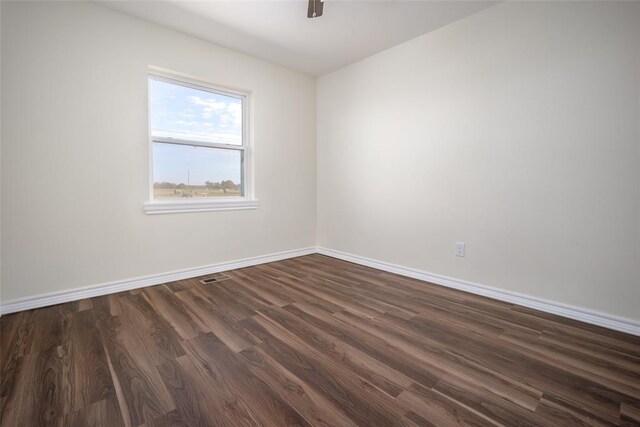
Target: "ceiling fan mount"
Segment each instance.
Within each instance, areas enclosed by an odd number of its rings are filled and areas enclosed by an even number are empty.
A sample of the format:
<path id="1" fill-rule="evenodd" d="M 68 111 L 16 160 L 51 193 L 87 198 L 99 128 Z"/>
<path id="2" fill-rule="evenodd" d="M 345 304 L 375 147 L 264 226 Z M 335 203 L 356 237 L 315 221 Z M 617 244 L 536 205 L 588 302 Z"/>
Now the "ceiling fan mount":
<path id="1" fill-rule="evenodd" d="M 324 0 L 309 0 L 308 6 L 307 17 L 310 18 L 314 18 L 322 16 L 323 12 L 323 10 Z"/>

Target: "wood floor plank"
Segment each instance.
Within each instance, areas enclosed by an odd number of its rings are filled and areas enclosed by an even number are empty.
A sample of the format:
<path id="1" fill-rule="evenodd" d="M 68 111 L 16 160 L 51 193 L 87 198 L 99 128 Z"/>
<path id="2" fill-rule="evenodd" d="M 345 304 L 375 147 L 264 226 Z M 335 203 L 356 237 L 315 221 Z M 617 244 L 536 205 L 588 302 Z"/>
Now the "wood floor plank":
<path id="1" fill-rule="evenodd" d="M 59 419 L 63 414 L 63 404 L 60 389 L 60 375 L 61 369 L 60 356 L 57 348 L 50 348 L 44 351 L 31 353 L 20 360 L 15 382 L 16 392 L 7 396 L 6 407 L 2 414 L 2 424 L 9 426 L 29 426 L 33 425 L 52 426 L 57 425 Z"/>
<path id="2" fill-rule="evenodd" d="M 316 254 L 215 274 L 224 281 L 203 284 L 196 278 L 7 315 L 0 317 L 0 426 L 269 426 L 447 426 L 451 425 L 602 426 L 640 426 L 640 338 L 479 296 Z"/>
<path id="3" fill-rule="evenodd" d="M 297 259 L 283 260 L 283 264 L 291 263 L 290 265 L 296 269 L 307 273 L 309 275 L 305 279 L 305 283 L 310 283 L 318 285 L 322 288 L 328 283 L 336 290 L 345 296 L 350 300 L 354 300 L 367 307 L 382 312 L 390 312 L 409 319 L 419 312 L 419 308 L 415 305 L 403 304 L 398 304 L 398 298 L 379 298 L 384 294 L 380 286 L 360 279 L 350 281 L 351 285 L 343 282 L 345 277 L 349 277 L 349 272 L 341 271 L 338 273 L 333 273 L 329 270 L 320 270 L 314 267 L 312 263 Z"/>
<path id="4" fill-rule="evenodd" d="M 8 403 L 14 398 L 13 390 L 20 387 L 16 384 L 16 380 L 19 370 L 21 358 L 29 353 L 32 344 L 33 330 L 36 324 L 30 321 L 33 311 L 22 312 L 0 318 L 0 414 L 4 414 Z"/>
<path id="5" fill-rule="evenodd" d="M 509 343 L 496 340 L 491 336 L 476 336 L 465 334 L 465 329 L 450 323 L 446 323 L 436 317 L 423 318 L 419 315 L 410 322 L 408 328 L 413 326 L 426 335 L 432 340 L 436 340 L 441 347 L 473 361 L 480 366 L 527 384 L 537 390 L 560 390 L 572 400 L 603 414 L 609 414 L 610 418 L 615 419 L 618 401 L 630 398 L 620 390 L 608 389 L 589 378 L 585 378 L 570 370 L 563 369 L 555 363 L 545 363 L 534 356 L 527 349 L 515 347 Z M 394 319 L 395 323 L 408 323 L 401 319 Z M 535 376 L 531 376 L 531 372 L 536 372 Z"/>
<path id="6" fill-rule="evenodd" d="M 433 427 L 436 425 L 423 418 L 414 412 L 409 410 L 402 419 L 400 425 L 408 427 Z"/>
<path id="7" fill-rule="evenodd" d="M 578 419 L 565 411 L 540 410 L 540 402 L 534 411 L 530 411 L 503 398 L 494 394 L 484 392 L 479 388 L 467 383 L 463 379 L 450 377 L 442 380 L 431 389 L 462 404 L 496 423 L 509 426 L 516 417 L 521 424 L 532 425 L 563 425 L 580 423 Z"/>
<path id="8" fill-rule="evenodd" d="M 106 307 L 108 307 L 109 312 L 111 316 L 118 316 L 122 314 L 122 308 L 120 302 L 119 294 L 112 294 L 107 296 L 106 297 Z M 95 305 L 95 299 L 92 303 L 92 307 Z"/>
<path id="9" fill-rule="evenodd" d="M 343 365 L 352 371 L 373 384 L 381 390 L 393 397 L 397 396 L 402 390 L 413 383 L 412 379 L 363 352 L 343 342 L 309 323 L 303 321 L 285 310 L 274 307 L 267 309 L 261 310 L 260 313 L 295 334 L 319 352 L 328 357 L 336 363 Z"/>
<path id="10" fill-rule="evenodd" d="M 442 378 L 452 374 L 464 379 L 478 387 L 483 388 L 485 393 L 493 393 L 509 400 L 527 409 L 534 410 L 537 405 L 539 397 L 538 392 L 518 382 L 485 369 L 476 369 L 468 363 L 468 361 L 444 350 L 429 342 L 427 337 L 418 338 L 417 335 L 394 327 L 387 323 L 362 318 L 355 314 L 347 311 L 343 311 L 333 315 L 344 321 L 352 322 L 362 329 L 383 339 L 400 348 L 415 355 Z"/>
<path id="11" fill-rule="evenodd" d="M 192 427 L 194 424 L 189 424 L 181 414 L 176 410 L 169 412 L 163 416 L 150 421 L 145 423 L 140 427 Z M 212 426 L 216 426 L 213 423 Z"/>
<path id="12" fill-rule="evenodd" d="M 92 303 L 90 299 L 86 299 L 78 301 L 78 310 L 79 312 L 89 310 L 93 308 Z"/>
<path id="13" fill-rule="evenodd" d="M 64 341 L 60 348 L 62 360 L 62 379 L 61 384 L 65 405 L 64 413 L 69 414 L 79 411 L 96 403 L 103 401 L 110 397 L 115 399 L 115 392 L 104 348 L 100 334 L 96 326 L 97 322 L 97 314 L 92 310 L 66 314 Z"/>
<path id="14" fill-rule="evenodd" d="M 292 276 L 282 274 L 281 270 L 274 269 L 272 264 L 260 265 L 255 267 L 257 272 L 273 282 L 286 289 L 287 293 L 294 297 L 296 302 L 309 302 L 313 301 L 324 308 L 326 311 L 335 312 L 344 309 L 342 305 L 334 303 L 329 300 L 320 297 L 311 289 L 306 286 L 306 281 L 298 279 Z"/>
<path id="15" fill-rule="evenodd" d="M 63 322 L 63 312 L 61 306 L 50 306 L 34 310 L 29 322 L 33 322 L 37 327 L 33 329 L 31 338 L 32 344 L 28 352 L 41 352 L 50 350 L 59 346 L 62 344 Z"/>
<path id="16" fill-rule="evenodd" d="M 295 301 L 294 297 L 288 293 L 279 284 L 260 275 L 255 273 L 251 274 L 251 269 L 240 269 L 229 273 L 230 276 L 236 278 L 236 282 L 238 286 L 274 305 L 280 306 L 287 305 Z"/>
<path id="17" fill-rule="evenodd" d="M 631 354 L 620 352 L 598 342 L 593 342 L 548 331 L 543 331 L 540 336 L 541 341 L 569 349 L 577 353 L 584 354 L 606 361 L 612 365 L 624 368 L 636 373 L 640 373 L 640 356 L 635 356 Z"/>
<path id="18" fill-rule="evenodd" d="M 615 413 L 611 412 L 595 410 L 577 403 L 567 396 L 556 394 L 552 392 L 545 392 L 542 398 L 539 406 L 536 411 L 541 414 L 546 414 L 553 410 L 567 418 L 580 420 L 581 423 L 586 425 L 609 426 L 618 425 L 618 418 Z"/>
<path id="19" fill-rule="evenodd" d="M 441 379 L 434 372 L 430 370 L 414 355 L 394 346 L 383 339 L 355 327 L 348 322 L 344 322 L 338 319 L 308 303 L 296 303 L 284 308 L 307 322 L 320 326 L 331 335 L 356 348 L 419 383 L 430 388 Z"/>
<path id="20" fill-rule="evenodd" d="M 356 426 L 338 407 L 312 387 L 297 377 L 259 347 L 241 351 L 240 355 L 247 361 L 249 369 L 285 401 L 305 418 L 311 424 L 317 426 Z"/>
<path id="21" fill-rule="evenodd" d="M 268 426 L 268 421 L 259 417 L 257 408 L 253 408 L 247 401 L 234 379 L 230 378 L 231 373 L 221 368 L 219 364 L 213 362 L 213 355 L 210 351 L 211 347 L 224 348 L 225 344 L 214 335 L 210 333 L 186 343 L 188 351 L 188 357 L 195 366 L 195 371 L 202 379 L 202 384 L 208 388 L 208 395 L 213 399 L 216 405 L 220 405 L 221 409 L 219 413 L 224 417 L 224 425 L 253 425 Z M 219 351 L 214 350 L 214 354 Z"/>
<path id="22" fill-rule="evenodd" d="M 121 316 L 117 318 L 98 320 L 98 325 L 114 382 L 118 384 L 116 389 L 120 408 L 127 425 L 137 426 L 147 421 L 161 416 L 174 409 L 175 405 L 162 380 L 155 366 L 153 358 L 145 346 L 141 345 L 137 331 L 137 325 L 134 321 L 135 317 Z M 130 296 L 124 295 L 124 299 Z"/>
<path id="23" fill-rule="evenodd" d="M 115 397 L 109 397 L 74 412 L 65 415 L 62 421 L 62 425 L 72 427 L 98 427 L 103 426 L 124 427 L 124 422 L 117 403 Z"/>
<path id="24" fill-rule="evenodd" d="M 239 352 L 251 347 L 254 343 L 237 322 L 229 318 L 227 314 L 212 310 L 210 304 L 210 300 L 193 289 L 177 292 L 176 294 L 182 301 L 199 323 L 203 325 L 206 330 L 213 333 L 235 352 Z"/>
<path id="25" fill-rule="evenodd" d="M 494 426 L 502 426 L 502 424 L 497 422 L 474 411 L 434 390 L 428 389 L 419 385 L 414 385 L 401 393 L 397 400 L 406 406 L 411 408 L 411 410 L 434 425 Z"/>
<path id="26" fill-rule="evenodd" d="M 299 378 L 314 387 L 322 394 L 340 408 L 350 418 L 358 425 L 366 425 L 374 419 L 378 425 L 394 425 L 394 420 L 403 416 L 405 412 L 404 408 L 393 405 L 392 399 L 377 389 L 370 383 L 354 374 L 338 368 L 310 349 L 303 347 L 288 335 L 286 331 L 261 317 L 257 316 L 246 323 L 263 342 L 260 347 L 271 356 L 277 359 L 287 369 Z"/>
<path id="27" fill-rule="evenodd" d="M 364 298 L 353 298 L 352 294 L 336 287 L 329 287 L 317 279 L 310 276 L 304 277 L 304 286 L 306 290 L 318 299 L 327 301 L 343 308 L 346 308 L 363 316 L 373 318 L 385 312 L 385 308 L 380 307 L 380 303 L 376 304 L 369 301 Z M 276 267 L 270 267 L 276 269 Z"/>
<path id="28" fill-rule="evenodd" d="M 634 404 L 635 405 L 623 403 L 621 406 L 621 411 L 620 413 L 621 421 L 626 424 L 636 424 L 640 425 L 640 403 Z"/>
<path id="29" fill-rule="evenodd" d="M 636 398 L 640 401 L 640 374 L 631 369 L 616 366 L 606 361 L 553 344 L 538 340 L 532 341 L 504 334 L 501 338 L 512 345 L 521 347 L 537 359 L 573 372 L 583 377 L 588 378 L 609 388 L 618 390 L 623 393 Z"/>
<path id="30" fill-rule="evenodd" d="M 193 288 L 197 283 L 197 278 L 192 279 L 182 280 L 165 284 L 164 286 L 172 292 L 177 292 Z"/>
<path id="31" fill-rule="evenodd" d="M 181 344 L 181 339 L 177 333 L 144 298 L 142 294 L 136 295 L 123 295 L 120 300 L 123 307 L 123 313 L 120 317 L 124 319 L 131 324 L 136 324 L 135 333 L 138 337 L 140 345 L 144 346 L 153 359 L 156 364 L 161 363 L 168 358 L 175 358 L 185 354 Z"/>
<path id="32" fill-rule="evenodd" d="M 206 331 L 204 325 L 191 315 L 183 303 L 174 293 L 164 286 L 157 286 L 147 288 L 143 291 L 142 295 L 158 314 L 166 320 L 176 332 L 182 340 L 191 339 Z"/>
<path id="33" fill-rule="evenodd" d="M 617 343 L 628 348 L 637 350 L 640 346 L 640 337 L 609 329 L 599 326 L 578 321 L 573 319 L 565 318 L 549 313 L 544 312 L 526 307 L 514 305 L 511 309 L 512 312 L 521 313 L 545 322 L 550 325 L 550 329 L 558 328 L 562 330 L 570 330 L 574 333 L 586 337 L 591 336 L 611 344 Z"/>
<path id="34" fill-rule="evenodd" d="M 0 417 L 3 426 L 8 426 L 27 425 L 32 419 L 34 412 L 40 410 L 40 405 L 37 404 L 35 394 L 31 389 L 34 383 L 34 376 L 35 371 L 37 354 L 32 354 L 20 358 L 13 369 L 14 381 L 10 384 L 11 389 L 6 391 L 6 395 L 2 403 L 2 410 Z"/>
<path id="35" fill-rule="evenodd" d="M 234 396 L 240 396 L 263 425 L 304 426 L 310 425 L 307 421 L 276 394 L 258 377 L 253 374 L 244 358 L 237 356 L 220 341 L 211 334 L 205 334 L 189 342 L 195 344 L 192 354 L 199 354 L 201 359 L 208 357 L 209 363 L 209 368 L 217 370 L 223 383 L 227 386 Z"/>
<path id="36" fill-rule="evenodd" d="M 319 308 L 328 313 L 334 313 L 343 310 L 345 307 L 329 301 L 320 297 L 306 289 L 304 284 L 297 283 L 293 280 L 289 278 L 280 278 L 274 279 L 277 283 L 281 284 L 288 292 L 295 296 L 295 301 L 314 305 L 315 307 Z"/>
<path id="37" fill-rule="evenodd" d="M 553 422 L 546 422 L 539 424 L 534 424 L 532 425 L 567 426 L 569 427 L 574 426 L 599 426 L 597 427 L 605 426 L 618 425 L 617 423 L 611 424 L 605 421 L 592 418 L 584 418 L 577 414 L 572 413 L 571 411 L 564 407 L 555 405 L 543 398 L 536 410 L 536 415 L 541 417 L 546 420 L 553 420 Z"/>
<path id="38" fill-rule="evenodd" d="M 222 426 L 226 423 L 222 413 L 224 409 L 224 405 L 216 399 L 206 399 L 205 396 L 211 396 L 212 392 L 206 380 L 198 374 L 197 367 L 187 354 L 174 360 L 168 360 L 157 367 L 164 383 L 171 394 L 177 406 L 176 413 L 186 425 L 199 425 Z M 169 418 L 177 418 L 173 414 Z M 167 416 L 156 418 L 161 419 Z"/>
<path id="39" fill-rule="evenodd" d="M 218 308 L 218 312 L 225 312 L 227 316 L 235 321 L 239 321 L 255 315 L 257 309 L 270 306 L 271 304 L 261 298 L 256 299 L 249 296 L 240 289 L 235 286 L 235 281 L 231 279 L 212 285 L 199 285 L 197 288 L 201 295 L 205 295 L 210 301 L 214 302 L 225 309 Z"/>

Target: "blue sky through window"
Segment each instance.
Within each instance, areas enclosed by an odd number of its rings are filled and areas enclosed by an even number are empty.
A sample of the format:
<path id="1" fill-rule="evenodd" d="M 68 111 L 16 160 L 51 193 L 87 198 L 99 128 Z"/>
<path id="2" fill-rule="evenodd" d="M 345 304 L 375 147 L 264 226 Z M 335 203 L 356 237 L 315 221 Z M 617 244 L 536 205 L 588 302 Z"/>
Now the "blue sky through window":
<path id="1" fill-rule="evenodd" d="M 225 144 L 242 145 L 242 99 L 191 88 L 152 79 L 150 80 L 151 102 L 151 125 L 153 137 L 170 137 L 182 139 Z M 154 161 L 154 182 L 187 183 L 187 178 L 192 185 L 203 185 L 207 181 L 216 182 L 231 180 L 238 185 L 241 180 L 241 155 L 239 151 L 158 143 L 154 143 L 153 153 Z"/>

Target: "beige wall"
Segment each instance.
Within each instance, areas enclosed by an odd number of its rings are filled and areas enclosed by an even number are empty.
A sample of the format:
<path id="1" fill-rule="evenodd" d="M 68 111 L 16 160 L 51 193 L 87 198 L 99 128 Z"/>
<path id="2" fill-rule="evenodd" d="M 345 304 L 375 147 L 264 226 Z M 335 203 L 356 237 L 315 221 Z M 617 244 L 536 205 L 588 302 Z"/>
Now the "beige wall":
<path id="1" fill-rule="evenodd" d="M 2 302 L 106 282 L 194 267 L 316 245 L 315 175 L 315 79 L 127 16 L 95 4 L 75 2 L 57 3 L 2 3 L 2 193 Z M 224 86 L 253 90 L 255 166 L 255 192 L 261 203 L 258 210 L 148 216 L 143 213 L 143 202 L 148 199 L 147 68 L 150 64 L 205 79 Z"/>
<path id="2" fill-rule="evenodd" d="M 317 86 L 312 78 L 89 3 L 2 3 L 1 44 L 2 127 L 1 198 L 2 304 L 25 297 L 316 245 L 555 301 L 640 320 L 640 283 L 640 3 L 603 2 L 535 3 L 513 2 L 502 4 L 318 79 Z M 229 86 L 253 90 L 256 196 L 262 201 L 259 210 L 146 216 L 141 208 L 148 195 L 148 165 L 146 71 L 150 64 Z M 467 257 L 458 258 L 453 255 L 455 241 L 466 241 Z M 318 198 L 316 223 L 316 159 Z"/>
<path id="3" fill-rule="evenodd" d="M 596 2 L 506 2 L 318 79 L 318 240 L 320 246 L 486 285 L 640 320 L 640 3 Z M 467 257 L 454 257 L 454 242 L 466 241 Z"/>

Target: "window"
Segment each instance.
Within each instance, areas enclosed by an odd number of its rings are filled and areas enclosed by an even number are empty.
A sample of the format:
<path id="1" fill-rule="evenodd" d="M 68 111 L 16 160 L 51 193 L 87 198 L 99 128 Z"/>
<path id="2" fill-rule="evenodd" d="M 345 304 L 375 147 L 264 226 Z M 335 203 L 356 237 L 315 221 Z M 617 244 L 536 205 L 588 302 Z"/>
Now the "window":
<path id="1" fill-rule="evenodd" d="M 248 97 L 246 93 L 217 88 L 201 82 L 152 71 L 149 75 L 149 113 L 151 154 L 151 201 L 145 203 L 145 212 L 152 213 L 241 209 L 257 208 L 257 201 L 253 199 L 249 177 L 248 113 Z"/>

